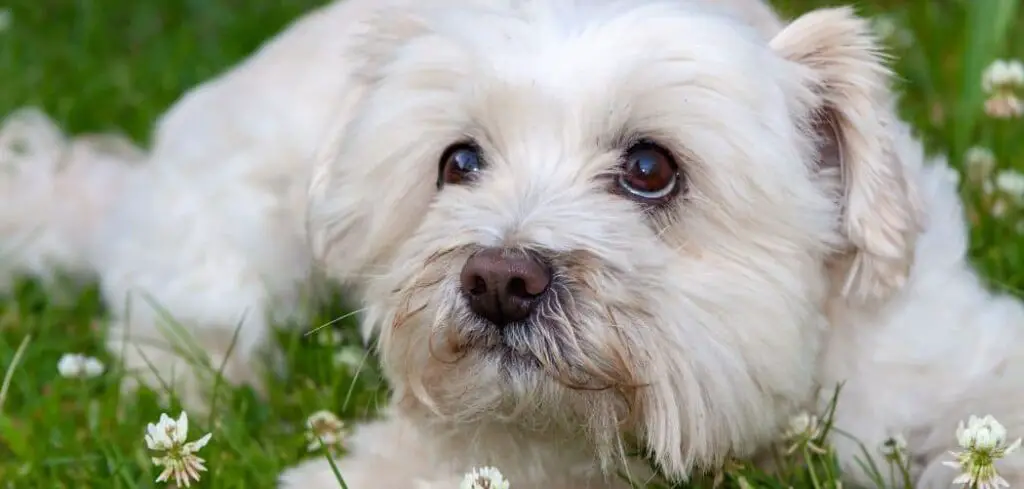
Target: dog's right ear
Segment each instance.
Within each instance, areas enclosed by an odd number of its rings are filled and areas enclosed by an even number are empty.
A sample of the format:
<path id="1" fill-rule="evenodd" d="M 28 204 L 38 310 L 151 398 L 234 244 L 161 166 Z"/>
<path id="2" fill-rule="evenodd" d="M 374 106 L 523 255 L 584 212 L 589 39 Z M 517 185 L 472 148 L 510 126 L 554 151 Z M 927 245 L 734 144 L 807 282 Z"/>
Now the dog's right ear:
<path id="1" fill-rule="evenodd" d="M 913 258 L 916 238 L 921 228 L 922 215 L 917 193 L 898 154 L 895 141 L 897 117 L 889 84 L 891 75 L 869 23 L 847 7 L 813 11 L 794 20 L 770 41 L 771 47 L 782 56 L 798 65 L 807 97 L 807 127 L 818 140 L 818 161 L 823 171 L 838 175 L 840 188 L 841 229 L 847 248 L 835 261 L 843 267 L 841 293 L 847 299 L 864 302 L 886 299 L 906 281 Z"/>

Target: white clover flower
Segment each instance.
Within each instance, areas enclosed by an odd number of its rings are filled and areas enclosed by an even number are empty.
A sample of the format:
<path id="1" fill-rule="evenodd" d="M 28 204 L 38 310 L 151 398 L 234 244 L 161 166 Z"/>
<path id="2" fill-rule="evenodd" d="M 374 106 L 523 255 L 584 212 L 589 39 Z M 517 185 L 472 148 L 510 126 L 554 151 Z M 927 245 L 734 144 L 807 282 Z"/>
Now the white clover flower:
<path id="1" fill-rule="evenodd" d="M 308 442 L 307 450 L 311 452 L 316 451 L 325 446 L 331 451 L 342 446 L 345 438 L 345 423 L 330 411 L 321 410 L 314 413 L 307 418 L 306 425 L 307 430 L 306 435 Z"/>
<path id="2" fill-rule="evenodd" d="M 966 426 L 961 421 L 956 431 L 957 440 L 961 447 L 965 449 L 976 449 L 990 451 L 1002 446 L 1006 441 L 1007 431 L 991 414 L 981 418 L 971 415 Z M 1019 439 L 1017 443 L 1019 446 Z"/>
<path id="3" fill-rule="evenodd" d="M 897 31 L 898 27 L 895 21 L 890 16 L 882 15 L 878 15 L 873 17 L 872 17 L 870 21 L 872 29 L 877 36 L 882 39 L 887 39 L 893 36 Z"/>
<path id="4" fill-rule="evenodd" d="M 801 412 L 789 420 L 789 427 L 785 436 L 789 439 L 807 436 L 807 437 L 814 438 L 819 434 L 820 430 L 819 421 L 817 416 L 805 412 Z"/>
<path id="5" fill-rule="evenodd" d="M 907 46 L 913 43 L 913 37 L 912 33 L 898 23 L 892 16 L 884 15 L 878 15 L 871 18 L 871 27 L 877 37 L 882 40 L 890 42 L 897 46 Z"/>
<path id="6" fill-rule="evenodd" d="M 999 198 L 994 201 L 991 205 L 989 209 L 989 214 L 994 217 L 1000 218 L 1005 216 L 1009 210 L 1009 206 L 1005 199 Z"/>
<path id="7" fill-rule="evenodd" d="M 1024 102 L 1015 93 L 1017 89 L 1024 88 L 1024 64 L 1019 60 L 996 60 L 986 68 L 982 75 L 982 88 L 989 96 L 984 105 L 985 113 L 994 118 L 1006 118 L 1019 117 L 1024 114 Z"/>
<path id="8" fill-rule="evenodd" d="M 321 345 L 326 346 L 332 346 L 338 343 L 338 333 L 335 332 L 333 328 L 329 327 L 325 327 L 315 333 L 317 338 L 317 342 Z"/>
<path id="9" fill-rule="evenodd" d="M 12 15 L 10 9 L 6 8 L 0 8 L 0 33 L 1 33 L 9 29 L 12 22 Z"/>
<path id="10" fill-rule="evenodd" d="M 986 114 L 991 117 L 999 119 L 1007 119 L 1019 117 L 1024 115 L 1024 102 L 1012 93 L 1000 93 L 989 98 L 985 101 L 984 108 Z"/>
<path id="11" fill-rule="evenodd" d="M 1013 170 L 1003 170 L 996 175 L 995 182 L 995 186 L 1003 193 L 1019 202 L 1024 202 L 1024 173 Z"/>
<path id="12" fill-rule="evenodd" d="M 146 446 L 151 450 L 166 452 L 162 455 L 151 459 L 154 465 L 165 467 L 155 482 L 164 482 L 173 477 L 175 485 L 179 487 L 189 487 L 192 481 L 198 482 L 200 478 L 199 473 L 207 470 L 202 459 L 194 454 L 206 445 L 212 436 L 210 432 L 194 442 L 186 442 L 188 433 L 188 421 L 187 414 L 183 411 L 177 421 L 162 413 L 157 424 L 148 423 L 145 438 Z"/>
<path id="13" fill-rule="evenodd" d="M 992 151 L 987 148 L 979 146 L 975 146 L 968 149 L 964 155 L 964 165 L 968 179 L 974 182 L 984 182 L 990 177 L 996 166 L 996 159 Z"/>
<path id="14" fill-rule="evenodd" d="M 1024 87 L 1024 64 L 1019 60 L 994 60 L 984 71 L 982 77 L 982 88 L 987 93 L 991 93 Z"/>
<path id="15" fill-rule="evenodd" d="M 509 483 L 498 469 L 493 467 L 481 467 L 474 468 L 471 472 L 467 473 L 460 484 L 459 489 L 509 489 Z"/>
<path id="16" fill-rule="evenodd" d="M 157 424 L 147 423 L 147 431 L 144 437 L 147 447 L 151 450 L 169 450 L 173 445 L 184 443 L 187 438 L 188 423 L 187 414 L 183 411 L 179 421 L 174 420 L 164 413 L 162 413 Z"/>
<path id="17" fill-rule="evenodd" d="M 785 439 L 792 443 L 786 453 L 792 453 L 801 448 L 806 447 L 818 453 L 826 453 L 826 450 L 817 444 L 818 438 L 821 436 L 823 427 L 820 422 L 819 418 L 815 415 L 805 412 L 801 412 L 790 419 L 788 427 L 784 434 Z"/>
<path id="18" fill-rule="evenodd" d="M 978 489 L 995 489 L 1001 487 L 1009 487 L 1009 483 L 996 472 L 994 462 L 1017 450 L 1021 444 L 1021 438 L 1007 445 L 1007 431 L 996 419 L 989 415 L 982 418 L 971 415 L 965 427 L 962 421 L 957 425 L 956 436 L 958 443 L 963 450 L 950 452 L 957 460 L 943 462 L 945 465 L 959 469 L 962 473 L 952 482 Z"/>
<path id="19" fill-rule="evenodd" d="M 105 371 L 105 367 L 103 363 L 95 358 L 76 353 L 68 353 L 61 356 L 58 362 L 57 368 L 60 375 L 66 378 L 92 378 L 100 375 Z"/>

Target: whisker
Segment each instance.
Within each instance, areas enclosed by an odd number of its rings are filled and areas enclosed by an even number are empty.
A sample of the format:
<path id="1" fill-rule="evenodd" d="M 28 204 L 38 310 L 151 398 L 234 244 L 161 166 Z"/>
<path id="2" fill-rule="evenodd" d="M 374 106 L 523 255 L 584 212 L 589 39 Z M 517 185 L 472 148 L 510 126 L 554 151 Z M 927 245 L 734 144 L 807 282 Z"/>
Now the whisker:
<path id="1" fill-rule="evenodd" d="M 344 314 L 325 323 L 303 334 L 303 336 L 309 336 L 324 328 L 329 327 L 354 315 L 359 314 L 366 311 L 368 309 L 363 308 Z"/>

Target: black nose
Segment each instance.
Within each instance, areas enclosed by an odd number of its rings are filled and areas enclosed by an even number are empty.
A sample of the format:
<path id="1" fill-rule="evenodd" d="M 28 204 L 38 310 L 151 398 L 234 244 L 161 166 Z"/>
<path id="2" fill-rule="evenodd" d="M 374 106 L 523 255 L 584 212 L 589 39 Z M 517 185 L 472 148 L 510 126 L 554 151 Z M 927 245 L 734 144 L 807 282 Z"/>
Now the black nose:
<path id="1" fill-rule="evenodd" d="M 461 273 L 461 286 L 469 301 L 470 307 L 473 312 L 499 326 L 527 318 L 542 295 L 547 291 L 552 277 L 550 268 L 537 257 L 531 254 L 503 248 L 487 248 L 473 254 L 466 262 Z"/>

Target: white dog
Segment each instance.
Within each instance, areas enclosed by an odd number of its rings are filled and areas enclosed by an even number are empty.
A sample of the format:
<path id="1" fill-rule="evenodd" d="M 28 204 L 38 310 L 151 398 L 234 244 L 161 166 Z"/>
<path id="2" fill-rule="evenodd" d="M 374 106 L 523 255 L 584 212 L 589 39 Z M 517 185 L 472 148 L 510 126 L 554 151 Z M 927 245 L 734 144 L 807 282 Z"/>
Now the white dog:
<path id="1" fill-rule="evenodd" d="M 944 162 L 928 163 L 919 143 L 896 117 L 886 71 L 866 22 L 847 9 L 816 10 L 784 25 L 760 0 L 346 0 L 307 15 L 230 72 L 191 91 L 160 120 L 154 146 L 146 155 L 118 141 L 79 139 L 69 142 L 35 111 L 12 115 L 0 134 L 4 166 L 0 235 L 13 273 L 96 272 L 117 319 L 109 345 L 151 382 L 150 361 L 195 405 L 201 405 L 201 381 L 164 347 L 157 304 L 198 338 L 215 365 L 222 361 L 237 324 L 242 329 L 226 373 L 235 382 L 252 381 L 272 321 L 300 317 L 316 270 L 348 288 L 362 310 L 366 334 L 375 338 L 394 397 L 384 419 L 360 427 L 340 468 L 351 488 L 455 488 L 462 473 L 477 465 L 497 465 L 516 487 L 583 488 L 626 487 L 616 476 L 631 443 L 651 454 L 669 476 L 717 466 L 729 455 L 750 456 L 776 439 L 791 414 L 819 406 L 845 381 L 834 422 L 870 448 L 901 434 L 913 453 L 912 474 L 920 487 L 947 488 L 958 472 L 941 464 L 955 444 L 954 428 L 968 414 L 994 414 L 1017 436 L 1024 433 L 1024 309 L 1017 300 L 988 293 L 965 260 L 966 234 L 959 199 Z M 329 464 L 318 459 L 282 474 L 282 488 L 334 488 Z M 850 482 L 865 482 L 854 441 L 834 439 Z M 1013 484 L 1024 484 L 1024 463 L 1010 458 L 1001 470 Z"/>

